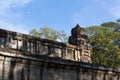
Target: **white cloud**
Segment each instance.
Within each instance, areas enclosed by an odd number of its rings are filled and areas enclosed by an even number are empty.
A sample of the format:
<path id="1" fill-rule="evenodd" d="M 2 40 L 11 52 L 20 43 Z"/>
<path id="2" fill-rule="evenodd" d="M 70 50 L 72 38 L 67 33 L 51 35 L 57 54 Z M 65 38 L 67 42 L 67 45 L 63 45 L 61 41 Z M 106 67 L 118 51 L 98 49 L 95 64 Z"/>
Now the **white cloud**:
<path id="1" fill-rule="evenodd" d="M 11 7 L 15 7 L 24 6 L 32 1 L 33 0 L 2 0 L 4 1 L 0 1 L 1 8 L 8 9 L 13 8 Z"/>
<path id="2" fill-rule="evenodd" d="M 11 14 L 15 12 L 12 12 L 12 9 L 25 6 L 26 5 L 32 1 L 33 0 L 3 0 L 1 1 L 0 2 L 0 16 L 6 16 Z"/>
<path id="3" fill-rule="evenodd" d="M 119 18 L 120 16 L 120 0 L 97 0 L 99 4 L 100 2 L 102 4 L 102 8 L 103 6 L 107 11 L 108 9 L 108 12 L 116 18 Z"/>
<path id="4" fill-rule="evenodd" d="M 24 29 L 26 28 L 26 25 L 18 24 L 17 25 L 7 22 L 0 20 L 0 28 L 3 29 L 10 30 L 11 31 L 15 31 L 16 33 L 16 31 L 20 33 L 28 34 L 28 30 Z"/>
<path id="5" fill-rule="evenodd" d="M 106 19 L 107 20 L 108 17 L 106 15 L 111 16 L 112 18 L 116 18 L 116 19 L 120 18 L 120 0 L 92 0 L 92 4 L 93 5 L 89 4 L 85 6 L 84 5 L 82 9 L 77 11 L 77 12 L 73 14 L 73 20 L 75 24 L 79 23 L 84 25 L 82 26 L 86 26 L 86 23 L 83 22 L 88 20 L 87 24 L 93 25 L 100 24 L 102 20 Z M 94 21 L 92 20 L 89 19 L 94 19 Z M 106 16 L 106 18 L 104 17 Z"/>
<path id="6" fill-rule="evenodd" d="M 14 31 L 16 31 L 22 33 L 28 33 L 28 29 L 27 31 L 26 26 L 24 23 L 22 24 L 17 23 L 16 25 L 16 23 L 11 21 L 11 19 L 14 20 L 12 19 L 19 20 L 18 17 L 20 15 L 22 17 L 21 13 L 15 12 L 14 13 L 14 9 L 20 8 L 25 6 L 33 0 L 0 0 L 0 28 L 9 30 Z M 6 20 L 7 18 L 7 22 Z"/>

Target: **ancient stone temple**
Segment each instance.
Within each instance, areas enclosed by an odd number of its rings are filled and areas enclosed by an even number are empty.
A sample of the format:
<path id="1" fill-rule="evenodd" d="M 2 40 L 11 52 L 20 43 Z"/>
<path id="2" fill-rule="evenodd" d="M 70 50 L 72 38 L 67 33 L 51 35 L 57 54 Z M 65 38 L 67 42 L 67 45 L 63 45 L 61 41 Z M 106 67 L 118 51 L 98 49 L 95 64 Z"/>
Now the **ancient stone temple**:
<path id="1" fill-rule="evenodd" d="M 75 45 L 76 46 L 79 51 L 80 49 L 79 53 L 80 51 L 79 55 L 80 53 L 80 57 L 79 61 L 86 62 L 91 62 L 91 56 L 90 58 L 91 53 L 91 49 L 92 49 L 88 42 L 89 41 L 87 36 L 85 35 L 84 30 L 85 29 L 81 28 L 77 23 L 76 27 L 71 30 L 71 36 L 69 38 L 69 42 L 68 40 L 69 44 Z"/>
<path id="2" fill-rule="evenodd" d="M 116 69 L 108 68 L 105 67 L 100 65 L 92 64 L 91 58 L 90 57 L 91 53 L 91 49 L 92 49 L 88 42 L 88 38 L 85 34 L 84 31 L 83 27 L 82 29 L 79 25 L 77 25 L 72 29 L 71 34 L 71 35 L 69 38 L 68 44 L 63 43 L 40 38 L 31 36 L 24 34 L 19 33 L 0 29 L 0 80 L 120 80 L 120 70 Z"/>

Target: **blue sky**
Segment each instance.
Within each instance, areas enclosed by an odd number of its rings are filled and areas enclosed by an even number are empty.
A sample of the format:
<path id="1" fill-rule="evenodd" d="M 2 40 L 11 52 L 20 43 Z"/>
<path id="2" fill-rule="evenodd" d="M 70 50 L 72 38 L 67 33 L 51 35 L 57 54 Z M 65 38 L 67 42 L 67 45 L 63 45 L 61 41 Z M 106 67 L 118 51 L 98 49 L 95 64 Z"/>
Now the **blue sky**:
<path id="1" fill-rule="evenodd" d="M 77 24 L 80 24 L 81 27 L 86 27 L 94 25 L 99 25 L 104 22 L 112 21 L 116 21 L 116 19 L 120 18 L 120 0 L 0 0 L 0 28 L 14 31 L 27 34 L 30 30 L 34 28 L 38 29 L 43 26 L 47 26 L 57 30 L 63 30 L 68 34 L 70 34 L 70 30 Z"/>

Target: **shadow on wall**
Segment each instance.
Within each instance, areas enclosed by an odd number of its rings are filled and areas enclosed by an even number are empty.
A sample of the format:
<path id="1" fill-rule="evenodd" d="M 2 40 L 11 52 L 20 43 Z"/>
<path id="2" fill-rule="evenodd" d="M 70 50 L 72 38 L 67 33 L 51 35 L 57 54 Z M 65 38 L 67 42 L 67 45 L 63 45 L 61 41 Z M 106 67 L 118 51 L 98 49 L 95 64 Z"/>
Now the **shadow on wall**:
<path id="1" fill-rule="evenodd" d="M 34 62 L 27 60 L 20 59 L 10 58 L 6 57 L 5 60 L 3 67 L 4 67 L 3 70 L 2 77 L 1 75 L 0 80 L 62 80 L 58 74 L 59 73 L 56 69 L 57 73 L 56 75 L 56 71 L 55 73 L 54 69 L 50 68 L 49 69 L 45 68 L 45 64 L 43 63 L 39 64 L 41 65 L 37 65 L 35 64 L 34 66 Z"/>
<path id="2" fill-rule="evenodd" d="M 59 66 L 62 66 L 58 64 L 41 62 L 28 60 L 15 58 L 6 57 L 2 60 L 4 61 L 0 61 L 0 69 L 1 71 L 0 76 L 0 80 L 119 80 L 116 75 L 108 75 L 108 72 L 98 70 L 94 70 L 85 68 L 80 68 L 73 66 L 64 65 L 61 67 Z"/>

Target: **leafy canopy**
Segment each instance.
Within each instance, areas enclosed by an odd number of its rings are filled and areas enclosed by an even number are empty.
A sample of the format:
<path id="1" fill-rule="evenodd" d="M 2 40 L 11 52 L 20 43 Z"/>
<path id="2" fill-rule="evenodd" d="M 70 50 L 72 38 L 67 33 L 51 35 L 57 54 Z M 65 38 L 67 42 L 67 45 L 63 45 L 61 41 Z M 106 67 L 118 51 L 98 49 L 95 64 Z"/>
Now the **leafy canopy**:
<path id="1" fill-rule="evenodd" d="M 120 35 L 119 37 L 120 33 L 118 32 L 114 32 L 113 28 L 104 26 L 100 27 L 102 26 L 93 26 L 86 28 L 85 31 L 88 36 L 90 40 L 90 44 L 91 44 L 93 48 L 92 55 L 91 54 L 93 63 L 104 65 L 110 67 L 120 67 L 120 49 L 118 45 L 119 44 L 115 44 L 115 40 L 116 42 L 119 38 L 120 40 Z"/>
<path id="2" fill-rule="evenodd" d="M 34 29 L 31 30 L 29 34 L 36 37 L 39 37 L 47 39 L 56 41 L 65 42 L 65 43 L 68 41 L 68 37 L 64 31 L 63 30 L 61 31 L 57 31 L 49 27 L 44 27 L 46 26 L 42 27 L 38 30 Z"/>

